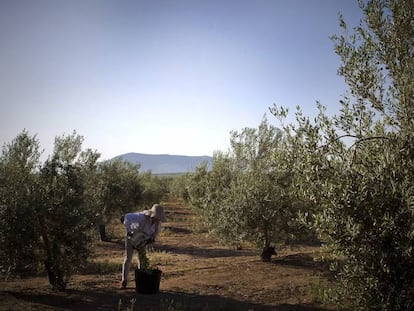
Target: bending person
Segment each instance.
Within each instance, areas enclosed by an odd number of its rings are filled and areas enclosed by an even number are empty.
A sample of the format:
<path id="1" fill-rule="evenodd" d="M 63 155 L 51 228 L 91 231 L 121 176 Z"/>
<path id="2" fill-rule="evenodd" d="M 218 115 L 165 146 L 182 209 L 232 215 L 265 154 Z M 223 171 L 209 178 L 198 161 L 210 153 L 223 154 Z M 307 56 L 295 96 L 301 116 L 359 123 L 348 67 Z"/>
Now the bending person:
<path id="1" fill-rule="evenodd" d="M 161 228 L 161 224 L 166 221 L 163 206 L 159 204 L 154 204 L 151 209 L 135 213 L 128 213 L 124 215 L 120 219 L 126 229 L 125 250 L 125 256 L 122 268 L 122 275 L 121 288 L 126 288 L 127 285 L 130 267 L 133 255 L 134 248 L 138 250 L 138 268 L 140 268 L 143 260 L 145 260 L 146 256 L 145 249 L 147 244 L 154 242 L 156 237 L 159 235 Z"/>

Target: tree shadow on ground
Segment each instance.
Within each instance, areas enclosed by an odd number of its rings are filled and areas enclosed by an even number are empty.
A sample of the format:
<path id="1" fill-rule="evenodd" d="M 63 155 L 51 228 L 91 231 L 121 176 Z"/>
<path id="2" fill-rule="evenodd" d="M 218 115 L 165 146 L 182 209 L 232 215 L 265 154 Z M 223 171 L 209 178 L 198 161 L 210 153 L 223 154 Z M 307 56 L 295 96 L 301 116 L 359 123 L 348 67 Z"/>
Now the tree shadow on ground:
<path id="1" fill-rule="evenodd" d="M 238 250 L 227 248 L 206 248 L 193 246 L 189 246 L 169 245 L 164 243 L 160 244 L 156 243 L 149 245 L 153 248 L 158 251 L 164 251 L 173 253 L 178 254 L 188 255 L 205 258 L 233 257 L 246 256 L 251 256 L 258 255 L 257 251 L 251 250 Z M 123 250 L 125 243 L 124 239 L 110 240 L 101 243 L 100 248 L 105 249 L 112 251 L 115 243 L 117 250 Z M 189 233 L 190 230 L 178 228 L 174 228 L 174 233 Z"/>
<path id="2" fill-rule="evenodd" d="M 315 261 L 312 255 L 311 254 L 303 253 L 297 253 L 299 254 L 294 254 L 285 256 L 272 260 L 272 264 L 302 268 L 314 270 L 327 270 L 328 267 L 326 263 Z"/>
<path id="3" fill-rule="evenodd" d="M 193 233 L 193 231 L 188 229 L 175 227 L 171 226 L 165 226 L 164 225 L 163 230 L 167 230 L 173 233 L 184 234 L 189 234 Z"/>
<path id="4" fill-rule="evenodd" d="M 189 255 L 198 257 L 207 258 L 232 257 L 249 256 L 253 256 L 258 254 L 253 250 L 237 250 L 221 248 L 204 248 L 192 246 L 188 246 L 180 247 L 182 246 L 164 244 L 162 245 L 156 246 L 156 250 L 170 252 L 177 254 Z"/>
<path id="5" fill-rule="evenodd" d="M 167 220 L 170 220 L 177 217 L 186 217 L 193 214 L 191 211 L 179 209 L 167 209 L 166 207 L 165 212 L 165 213 Z"/>
<path id="6" fill-rule="evenodd" d="M 114 243 L 116 247 L 116 249 L 123 249 L 125 246 L 125 238 L 121 238 L 123 239 L 109 239 L 105 241 L 103 241 L 99 247 L 103 249 L 114 250 Z"/>
<path id="7" fill-rule="evenodd" d="M 171 291 L 162 291 L 156 294 L 147 295 L 141 294 L 136 294 L 135 289 L 119 290 L 115 290 L 111 291 L 107 290 L 89 289 L 91 290 L 68 290 L 63 293 L 54 292 L 46 293 L 17 292 L 9 291 L 0 293 L 31 303 L 33 307 L 31 310 L 76 310 L 80 311 L 91 310 L 103 311 L 110 310 L 126 310 L 131 307 L 132 301 L 134 306 L 133 310 L 157 311 L 174 310 L 186 311 L 195 310 L 209 311 L 240 310 L 271 311 L 275 310 L 286 311 L 321 311 L 327 309 L 309 305 L 291 305 L 287 304 L 269 305 L 256 304 L 215 295 L 202 295 Z"/>

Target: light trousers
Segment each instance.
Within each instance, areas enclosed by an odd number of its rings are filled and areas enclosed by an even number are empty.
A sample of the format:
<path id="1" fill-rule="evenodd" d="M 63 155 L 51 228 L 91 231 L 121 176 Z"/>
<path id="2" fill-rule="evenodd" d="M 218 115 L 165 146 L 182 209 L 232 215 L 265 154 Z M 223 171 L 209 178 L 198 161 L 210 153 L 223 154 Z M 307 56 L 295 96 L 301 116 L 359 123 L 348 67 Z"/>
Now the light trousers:
<path id="1" fill-rule="evenodd" d="M 125 255 L 122 267 L 122 281 L 128 281 L 128 278 L 131 264 L 133 255 L 134 249 L 132 246 L 131 240 L 127 237 L 126 236 L 125 243 Z M 146 255 L 146 247 L 144 246 L 145 247 L 140 247 L 140 248 L 137 252 L 138 262 L 137 267 L 140 268 L 140 263 L 145 261 Z"/>

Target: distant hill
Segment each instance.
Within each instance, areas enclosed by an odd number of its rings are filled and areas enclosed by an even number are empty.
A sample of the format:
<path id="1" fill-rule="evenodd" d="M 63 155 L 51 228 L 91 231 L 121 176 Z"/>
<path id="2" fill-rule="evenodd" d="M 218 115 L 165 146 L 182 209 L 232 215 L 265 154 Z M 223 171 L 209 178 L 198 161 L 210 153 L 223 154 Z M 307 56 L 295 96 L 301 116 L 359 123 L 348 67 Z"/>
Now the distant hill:
<path id="1" fill-rule="evenodd" d="M 208 156 L 188 156 L 180 155 L 158 154 L 127 153 L 116 157 L 113 159 L 117 159 L 119 158 L 125 161 L 128 161 L 134 164 L 140 164 L 140 171 L 142 172 L 150 170 L 153 174 L 169 174 L 184 173 L 194 171 L 197 166 L 205 161 L 210 166 L 212 162 L 212 157 Z"/>

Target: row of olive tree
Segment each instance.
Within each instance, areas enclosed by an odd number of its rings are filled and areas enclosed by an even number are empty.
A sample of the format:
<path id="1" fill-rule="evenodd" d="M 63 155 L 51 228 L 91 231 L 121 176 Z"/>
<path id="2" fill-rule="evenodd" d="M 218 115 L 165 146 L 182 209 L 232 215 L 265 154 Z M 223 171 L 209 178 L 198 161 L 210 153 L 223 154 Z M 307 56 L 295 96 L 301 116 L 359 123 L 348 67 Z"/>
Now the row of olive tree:
<path id="1" fill-rule="evenodd" d="M 8 275 L 16 275 L 25 276 L 45 267 L 51 285 L 58 290 L 64 290 L 70 276 L 84 265 L 92 249 L 91 242 L 99 224 L 102 239 L 106 239 L 104 227 L 110 220 L 124 213 L 160 200 L 165 189 L 156 178 L 147 173 L 139 173 L 138 166 L 122 161 L 114 161 L 98 162 L 100 155 L 95 151 L 90 150 L 82 151 L 83 138 L 75 132 L 71 135 L 56 138 L 53 153 L 42 165 L 40 161 L 40 145 L 35 136 L 30 136 L 27 131 L 23 131 L 10 143 L 3 147 L 0 162 L 0 251 L 1 273 Z"/>
<path id="2" fill-rule="evenodd" d="M 414 2 L 410 0 L 371 0 L 358 2 L 364 15 L 359 26 L 350 31 L 341 16 L 340 23 L 344 34 L 333 37 L 336 52 L 343 62 L 338 72 L 349 85 L 350 93 L 344 96 L 338 114 L 330 117 L 323 106 L 318 103 L 319 113 L 313 120 L 297 109 L 295 123 L 285 124 L 288 111 L 274 106 L 271 111 L 281 122 L 283 133 L 264 122 L 256 129 L 248 129 L 232 134 L 230 153 L 215 153 L 212 167 L 202 166 L 195 173 L 182 177 L 187 187 L 180 192 L 195 206 L 200 208 L 209 227 L 226 241 L 237 244 L 245 240 L 254 240 L 265 245 L 270 241 L 279 240 L 286 233 L 296 233 L 295 213 L 299 212 L 301 222 L 316 233 L 333 255 L 333 267 L 337 272 L 337 286 L 327 292 L 330 299 L 352 310 L 414 310 L 414 138 Z"/>

